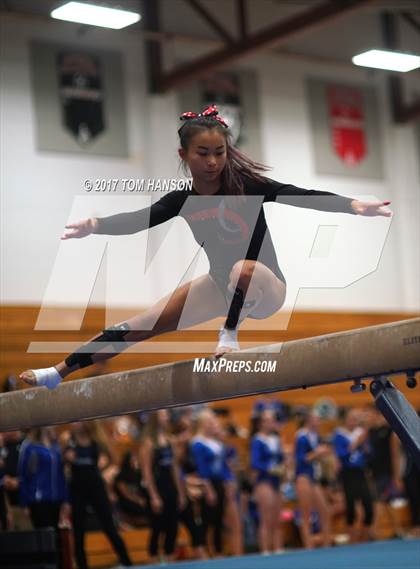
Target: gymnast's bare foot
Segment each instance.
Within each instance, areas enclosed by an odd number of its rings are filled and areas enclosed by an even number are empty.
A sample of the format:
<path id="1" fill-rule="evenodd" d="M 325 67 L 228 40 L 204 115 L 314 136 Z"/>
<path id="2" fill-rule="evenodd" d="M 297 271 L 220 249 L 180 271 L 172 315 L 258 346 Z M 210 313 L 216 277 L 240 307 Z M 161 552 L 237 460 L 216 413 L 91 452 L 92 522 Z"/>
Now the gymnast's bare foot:
<path id="1" fill-rule="evenodd" d="M 36 381 L 36 377 L 33 371 L 31 370 L 26 370 L 19 375 L 19 379 L 23 380 L 26 383 L 32 386 L 36 386 L 37 382 Z"/>
<path id="2" fill-rule="evenodd" d="M 54 389 L 63 379 L 55 367 L 48 368 L 32 370 L 27 370 L 23 372 L 19 375 L 19 378 L 24 381 L 28 384 L 35 387 L 40 386 L 45 386 L 49 389 Z"/>
<path id="3" fill-rule="evenodd" d="M 238 331 L 237 329 L 229 329 L 222 327 L 219 332 L 219 339 L 214 356 L 218 359 L 224 355 L 224 354 L 239 351 L 240 347 L 237 339 Z"/>

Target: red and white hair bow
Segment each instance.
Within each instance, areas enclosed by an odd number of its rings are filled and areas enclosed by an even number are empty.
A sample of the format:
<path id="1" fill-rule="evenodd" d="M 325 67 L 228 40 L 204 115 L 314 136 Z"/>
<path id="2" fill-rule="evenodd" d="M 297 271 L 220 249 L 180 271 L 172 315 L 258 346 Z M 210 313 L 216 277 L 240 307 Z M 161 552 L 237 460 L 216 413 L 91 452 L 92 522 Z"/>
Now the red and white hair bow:
<path id="1" fill-rule="evenodd" d="M 180 116 L 180 120 L 186 120 L 201 117 L 210 117 L 216 120 L 225 127 L 228 128 L 228 124 L 224 120 L 223 118 L 218 115 L 218 110 L 215 105 L 211 105 L 204 110 L 200 113 L 190 112 L 192 111 L 185 112 Z"/>

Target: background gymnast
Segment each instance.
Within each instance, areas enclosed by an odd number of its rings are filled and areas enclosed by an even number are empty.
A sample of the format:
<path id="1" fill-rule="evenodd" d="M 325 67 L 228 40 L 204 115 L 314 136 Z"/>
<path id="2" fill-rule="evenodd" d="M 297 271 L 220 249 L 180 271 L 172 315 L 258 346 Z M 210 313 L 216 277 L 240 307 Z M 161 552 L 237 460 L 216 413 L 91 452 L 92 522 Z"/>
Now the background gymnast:
<path id="1" fill-rule="evenodd" d="M 191 172 L 193 189 L 170 192 L 150 207 L 103 218 L 90 218 L 65 226 L 69 231 L 62 236 L 63 240 L 86 237 L 91 234 L 121 235 L 135 233 L 155 226 L 178 216 L 184 217 L 196 240 L 206 253 L 210 264 L 210 272 L 183 285 L 148 309 L 127 321 L 106 329 L 53 367 L 24 371 L 19 377 L 29 384 L 54 388 L 64 377 L 77 370 L 112 357 L 133 344 L 176 329 L 184 329 L 221 316 L 227 318 L 221 330 L 215 356 L 239 349 L 237 334 L 240 323 L 247 317 L 257 319 L 267 318 L 282 307 L 286 294 L 286 281 L 278 265 L 275 251 L 265 219 L 263 203 L 275 201 L 304 208 L 369 216 L 392 216 L 391 212 L 385 208 L 390 201 L 365 202 L 322 191 L 308 190 L 274 181 L 261 175 L 269 168 L 250 159 L 232 145 L 229 130 L 215 107 L 211 106 L 199 114 L 188 112 L 179 117 L 185 122 L 178 131 L 180 142 L 179 155 L 184 166 Z"/>

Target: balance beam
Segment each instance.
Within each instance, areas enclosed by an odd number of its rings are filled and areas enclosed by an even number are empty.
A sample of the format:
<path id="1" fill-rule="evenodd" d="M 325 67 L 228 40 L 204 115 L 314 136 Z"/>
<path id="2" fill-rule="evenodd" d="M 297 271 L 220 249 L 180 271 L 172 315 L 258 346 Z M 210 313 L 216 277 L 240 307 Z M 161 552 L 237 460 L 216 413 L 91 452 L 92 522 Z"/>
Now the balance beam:
<path id="1" fill-rule="evenodd" d="M 0 432 L 47 425 L 53 425 L 98 418 L 238 397 L 263 393 L 281 391 L 379 376 L 420 369 L 420 318 L 408 320 L 244 350 L 226 356 L 225 361 L 238 366 L 241 361 L 249 361 L 252 367 L 257 362 L 276 362 L 276 372 L 264 373 L 252 370 L 248 373 L 225 370 L 194 371 L 194 359 L 129 371 L 124 371 L 86 379 L 62 382 L 55 390 L 49 391 L 46 387 L 30 388 L 0 395 Z M 214 358 L 207 358 L 208 363 L 215 362 Z"/>

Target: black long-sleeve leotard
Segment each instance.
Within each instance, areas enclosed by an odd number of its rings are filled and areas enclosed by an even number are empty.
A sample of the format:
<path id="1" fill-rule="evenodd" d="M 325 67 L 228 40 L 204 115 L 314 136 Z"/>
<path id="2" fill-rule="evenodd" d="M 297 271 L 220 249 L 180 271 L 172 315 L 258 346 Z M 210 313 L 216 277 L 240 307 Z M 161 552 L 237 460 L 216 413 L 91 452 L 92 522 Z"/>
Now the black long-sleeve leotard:
<path id="1" fill-rule="evenodd" d="M 98 218 L 97 234 L 119 235 L 132 234 L 161 224 L 177 216 L 181 216 L 188 224 L 198 244 L 202 246 L 209 260 L 211 275 L 225 293 L 233 265 L 241 259 L 258 260 L 272 270 L 276 276 L 286 282 L 278 264 L 274 246 L 267 225 L 262 204 L 269 202 L 273 202 L 322 211 L 350 213 L 355 213 L 351 206 L 352 199 L 324 191 L 308 190 L 291 185 L 277 182 L 265 177 L 261 182 L 244 180 L 244 197 L 227 196 L 221 188 L 216 194 L 205 196 L 198 194 L 194 189 L 170 192 L 151 206 L 137 211 L 122 213 L 103 218 Z"/>

